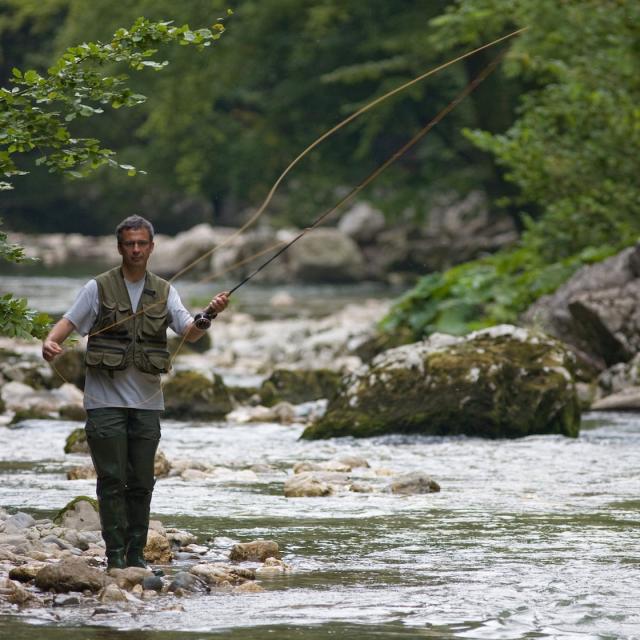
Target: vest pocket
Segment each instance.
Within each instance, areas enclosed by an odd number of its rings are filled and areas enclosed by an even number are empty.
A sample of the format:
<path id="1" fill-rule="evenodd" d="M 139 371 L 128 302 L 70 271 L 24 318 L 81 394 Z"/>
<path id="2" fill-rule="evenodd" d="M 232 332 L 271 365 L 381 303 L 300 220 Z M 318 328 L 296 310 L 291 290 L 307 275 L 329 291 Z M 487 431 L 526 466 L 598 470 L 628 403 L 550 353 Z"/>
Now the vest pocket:
<path id="1" fill-rule="evenodd" d="M 158 308 L 154 309 L 152 305 L 151 307 L 147 307 L 142 315 L 141 330 L 143 336 L 148 337 L 152 337 L 164 341 L 166 336 L 166 328 L 168 324 L 167 320 L 168 314 L 166 307 L 164 309 Z"/>
<path id="2" fill-rule="evenodd" d="M 117 370 L 125 368 L 125 359 L 126 353 L 125 349 L 111 346 L 96 346 L 86 351 L 85 358 L 85 362 L 87 366 L 110 370 Z"/>
<path id="3" fill-rule="evenodd" d="M 168 350 L 164 349 L 150 349 L 148 347 L 141 351 L 146 366 L 144 366 L 143 370 L 156 374 L 167 373 L 170 367 L 170 354 Z"/>

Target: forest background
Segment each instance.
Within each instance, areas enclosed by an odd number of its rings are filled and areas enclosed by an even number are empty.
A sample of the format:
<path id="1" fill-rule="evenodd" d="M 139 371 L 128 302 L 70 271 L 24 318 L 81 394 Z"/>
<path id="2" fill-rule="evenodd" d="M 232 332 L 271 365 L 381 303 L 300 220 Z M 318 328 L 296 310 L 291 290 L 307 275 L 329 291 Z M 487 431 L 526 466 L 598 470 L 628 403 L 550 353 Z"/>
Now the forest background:
<path id="1" fill-rule="evenodd" d="M 436 330 L 459 332 L 513 319 L 536 298 L 555 289 L 581 265 L 601 259 L 636 241 L 640 235 L 639 145 L 640 139 L 640 3 L 623 0 L 396 0 L 284 0 L 204 1 L 132 0 L 126 3 L 74 0 L 0 0 L 0 80 L 9 89 L 16 69 L 43 72 L 71 45 L 109 40 L 118 28 L 129 26 L 139 17 L 207 28 L 229 8 L 234 9 L 223 38 L 210 50 L 198 53 L 190 47 L 172 47 L 160 53 L 171 63 L 159 73 L 129 73 L 134 94 L 149 97 L 131 109 L 104 107 L 103 112 L 87 111 L 68 125 L 78 137 L 91 136 L 116 152 L 125 172 L 103 167 L 78 180 L 36 165 L 37 150 L 22 152 L 0 131 L 0 153 L 11 155 L 26 175 L 11 176 L 12 190 L 2 192 L 0 210 L 5 228 L 35 233 L 66 232 L 106 235 L 126 213 L 137 212 L 152 218 L 162 233 L 175 233 L 201 222 L 239 226 L 262 200 L 279 174 L 300 151 L 330 127 L 374 98 L 458 54 L 523 26 L 528 30 L 504 44 L 508 54 L 499 68 L 422 142 L 391 167 L 360 196 L 384 212 L 389 224 L 407 220 L 426 225 L 431 208 L 445 195 L 483 191 L 494 215 L 510 215 L 522 235 L 517 245 L 441 273 L 428 273 L 395 307 L 385 326 L 410 341 Z M 488 64 L 498 51 L 486 50 L 389 99 L 316 148 L 288 178 L 269 212 L 271 224 L 305 226 L 347 189 L 358 183 L 442 109 Z M 122 72 L 112 64 L 104 73 Z"/>

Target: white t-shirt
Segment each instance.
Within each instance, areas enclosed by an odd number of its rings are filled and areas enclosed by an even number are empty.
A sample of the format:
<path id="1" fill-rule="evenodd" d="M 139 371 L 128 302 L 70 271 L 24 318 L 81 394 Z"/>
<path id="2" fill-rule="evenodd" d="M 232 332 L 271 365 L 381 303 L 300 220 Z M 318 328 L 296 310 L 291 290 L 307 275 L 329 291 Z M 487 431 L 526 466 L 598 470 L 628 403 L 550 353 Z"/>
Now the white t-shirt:
<path id="1" fill-rule="evenodd" d="M 108 407 L 118 407 L 160 410 L 165 409 L 161 386 L 160 375 L 140 372 L 134 365 L 121 371 L 106 371 L 87 366 L 84 393 L 84 408 L 89 409 Z M 99 309 L 99 298 L 97 282 L 93 279 L 83 286 L 70 309 L 62 316 L 72 323 L 79 335 L 86 336 L 95 322 Z M 173 331 L 180 335 L 184 333 L 193 318 L 183 305 L 175 288 L 171 285 L 167 302 L 169 325 Z M 136 282 L 125 281 L 133 310 L 137 308 L 145 283 L 145 277 Z"/>

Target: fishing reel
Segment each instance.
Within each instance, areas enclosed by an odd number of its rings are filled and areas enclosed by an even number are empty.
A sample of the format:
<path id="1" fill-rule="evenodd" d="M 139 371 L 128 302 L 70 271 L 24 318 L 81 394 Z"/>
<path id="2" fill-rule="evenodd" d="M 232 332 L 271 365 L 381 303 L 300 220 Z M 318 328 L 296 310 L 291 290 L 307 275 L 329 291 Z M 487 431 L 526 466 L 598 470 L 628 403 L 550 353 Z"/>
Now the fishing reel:
<path id="1" fill-rule="evenodd" d="M 217 313 L 213 312 L 209 307 L 202 312 L 197 313 L 194 318 L 194 326 L 201 331 L 205 331 L 209 329 L 211 325 L 212 320 L 217 317 Z"/>

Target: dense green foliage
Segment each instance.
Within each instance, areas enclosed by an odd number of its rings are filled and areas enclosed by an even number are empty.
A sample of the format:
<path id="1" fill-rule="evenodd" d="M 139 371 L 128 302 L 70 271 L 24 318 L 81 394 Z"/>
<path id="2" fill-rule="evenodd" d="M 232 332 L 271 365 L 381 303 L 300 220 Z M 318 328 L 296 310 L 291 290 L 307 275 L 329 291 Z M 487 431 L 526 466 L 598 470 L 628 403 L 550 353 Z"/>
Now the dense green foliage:
<path id="1" fill-rule="evenodd" d="M 482 39 L 450 47 L 435 45 L 429 23 L 450 4 L 445 0 L 415 0 L 392 4 L 383 0 L 243 0 L 214 56 L 199 64 L 181 50 L 172 55 L 172 64 L 162 73 L 137 77 L 136 90 L 155 99 L 137 107 L 134 118 L 110 110 L 91 120 L 91 132 L 127 162 L 148 173 L 133 180 L 113 171 L 100 171 L 84 183 L 48 184 L 46 196 L 33 186 L 48 178 L 36 172 L 22 180 L 8 197 L 7 219 L 14 229 L 109 233 L 125 212 L 137 211 L 152 218 L 159 230 L 172 233 L 202 221 L 236 225 L 245 209 L 259 204 L 280 172 L 312 140 L 373 98 L 461 52 L 483 43 Z M 327 205 L 336 202 L 338 192 L 357 183 L 449 102 L 487 61 L 494 51 L 468 63 L 460 63 L 380 105 L 319 146 L 288 178 L 270 210 L 284 223 L 305 224 Z M 393 218 L 424 217 L 436 195 L 480 188 L 497 197 L 505 188 L 490 156 L 480 151 L 460 133 L 463 127 L 503 132 L 511 122 L 519 81 L 496 72 L 419 146 L 378 179 L 366 195 Z M 40 30 L 39 47 L 61 49 L 84 39 L 97 41 L 143 14 L 149 19 L 205 24 L 225 11 L 227 0 L 202 1 L 134 0 L 126 3 L 86 2 L 82 0 L 59 1 L 60 24 L 49 32 Z M 12 46 L 11 24 L 4 27 L 8 53 L 21 56 Z M 503 96 L 499 107 L 484 108 L 495 94 Z M 34 4 L 32 21 L 40 12 Z"/>
<path id="2" fill-rule="evenodd" d="M 525 228 L 519 247 L 457 267 L 443 274 L 429 274 L 397 304 L 384 325 L 390 329 L 409 327 L 416 338 L 436 330 L 459 332 L 500 322 L 511 321 L 540 295 L 551 292 L 583 264 L 604 257 L 636 241 L 640 234 L 640 191 L 637 180 L 640 169 L 640 75 L 640 4 L 627 1 L 584 0 L 561 4 L 550 0 L 511 0 L 509 18 L 530 29 L 512 45 L 507 72 L 529 79 L 530 88 L 521 98 L 517 119 L 507 131 L 497 135 L 484 131 L 466 131 L 469 138 L 494 155 L 506 171 L 506 178 L 519 188 L 511 200 L 530 212 L 523 216 Z M 501 3 L 491 0 L 465 0 L 435 21 L 452 40 L 462 42 L 475 36 L 490 14 L 499 20 Z"/>
<path id="3" fill-rule="evenodd" d="M 145 99 L 144 95 L 135 93 L 126 85 L 127 75 L 105 75 L 102 66 L 118 64 L 137 71 L 147 68 L 162 70 L 169 62 L 152 59 L 161 44 L 175 43 L 203 48 L 219 38 L 224 28 L 219 20 L 211 28 L 192 30 L 186 25 L 177 28 L 166 22 L 153 22 L 139 17 L 130 29 L 119 28 L 108 43 L 86 42 L 70 48 L 43 74 L 31 69 L 25 71 L 13 66 L 11 73 L 12 88 L 0 88 L 0 170 L 7 179 L 26 174 L 15 157 L 36 153 L 35 165 L 45 167 L 52 173 L 65 173 L 74 177 L 83 177 L 105 164 L 125 169 L 129 175 L 136 175 L 135 166 L 116 162 L 114 152 L 102 146 L 100 139 L 73 134 L 69 124 L 81 116 L 86 118 L 103 113 L 102 105 L 110 105 L 113 109 L 141 104 Z M 24 338 L 32 337 L 41 338 L 46 335 L 50 320 L 48 316 L 28 308 L 26 300 L 8 293 L 0 297 L 0 335 Z M 24 251 L 18 246 L 8 243 L 6 234 L 0 232 L 0 259 L 16 263 L 25 261 Z M 9 190 L 13 185 L 2 180 L 0 190 Z"/>

